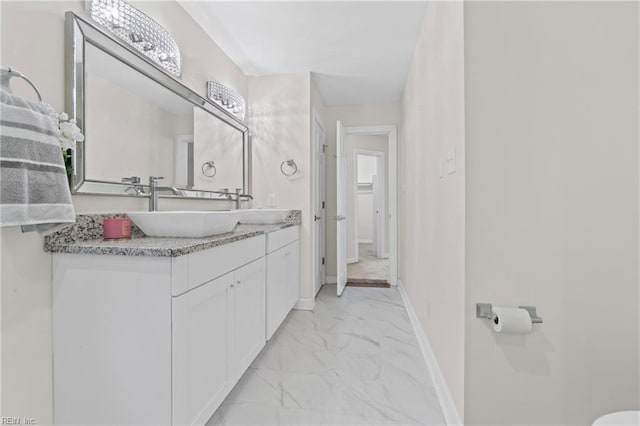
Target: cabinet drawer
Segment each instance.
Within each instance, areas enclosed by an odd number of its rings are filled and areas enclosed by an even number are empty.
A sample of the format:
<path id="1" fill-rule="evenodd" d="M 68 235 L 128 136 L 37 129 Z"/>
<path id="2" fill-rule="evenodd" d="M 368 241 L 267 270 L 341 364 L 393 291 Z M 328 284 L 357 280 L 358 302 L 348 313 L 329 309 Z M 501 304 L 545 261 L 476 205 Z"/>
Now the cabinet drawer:
<path id="1" fill-rule="evenodd" d="M 265 255 L 265 235 L 254 237 L 227 244 L 221 246 L 175 258 L 172 264 L 172 295 L 177 296 L 204 283 L 236 269 Z"/>
<path id="2" fill-rule="evenodd" d="M 299 226 L 295 226 L 272 232 L 267 235 L 267 253 L 270 253 L 295 241 L 299 239 Z"/>

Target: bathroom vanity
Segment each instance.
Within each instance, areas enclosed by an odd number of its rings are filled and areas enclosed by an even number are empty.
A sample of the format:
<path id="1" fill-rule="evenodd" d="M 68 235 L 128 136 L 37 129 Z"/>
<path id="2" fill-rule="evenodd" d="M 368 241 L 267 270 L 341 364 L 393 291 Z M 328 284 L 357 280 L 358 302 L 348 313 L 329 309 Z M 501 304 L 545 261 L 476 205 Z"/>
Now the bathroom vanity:
<path id="1" fill-rule="evenodd" d="M 121 241 L 101 241 L 103 215 L 78 216 L 76 225 L 45 238 L 45 249 L 53 253 L 53 317 L 54 423 L 59 424 L 204 424 L 216 410 L 298 300 L 299 280 L 298 249 L 300 210 L 293 210 L 279 223 L 274 223 L 285 211 L 243 210 L 228 229 L 241 222 L 231 233 L 205 238 L 148 238 L 135 226 L 133 239 Z M 231 202 L 251 198 L 249 185 L 250 151 L 247 126 L 240 118 L 181 83 L 128 44 L 72 12 L 66 12 L 66 77 L 67 111 L 73 111 L 86 140 L 73 151 L 72 193 L 150 198 L 150 210 L 157 210 L 157 197 L 194 198 Z M 215 228 L 222 225 L 222 212 L 215 220 L 187 211 L 161 215 L 155 211 L 131 216 L 151 235 L 209 235 L 185 232 L 204 220 Z M 151 155 L 120 155 L 134 146 L 136 152 Z M 165 232 L 172 226 L 179 232 L 158 234 L 149 229 Z M 158 187 L 159 174 L 167 178 Z M 146 186 L 140 176 L 150 176 Z"/>
<path id="2" fill-rule="evenodd" d="M 216 410 L 284 319 L 298 299 L 299 275 L 298 243 L 300 222 L 265 225 L 239 225 L 233 233 L 215 237 L 174 239 L 138 237 L 125 241 L 106 241 L 55 237 L 47 241 L 46 248 L 53 253 L 54 422 L 61 424 L 204 424 Z"/>

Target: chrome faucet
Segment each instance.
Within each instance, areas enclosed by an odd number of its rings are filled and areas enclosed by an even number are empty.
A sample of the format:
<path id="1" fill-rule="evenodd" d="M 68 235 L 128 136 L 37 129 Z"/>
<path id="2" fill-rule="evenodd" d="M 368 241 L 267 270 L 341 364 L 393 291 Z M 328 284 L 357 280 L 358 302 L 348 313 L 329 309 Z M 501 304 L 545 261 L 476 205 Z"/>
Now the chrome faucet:
<path id="1" fill-rule="evenodd" d="M 149 195 L 149 212 L 153 212 L 158 210 L 158 189 L 159 191 L 158 182 L 159 180 L 164 179 L 164 177 L 158 176 L 149 176 L 149 186 L 150 190 Z"/>
<path id="2" fill-rule="evenodd" d="M 165 178 L 161 177 L 149 176 L 149 188 L 150 188 L 148 196 L 149 198 L 149 211 L 153 212 L 158 210 L 158 196 L 159 192 L 164 191 L 170 191 L 174 195 L 184 195 L 180 189 L 170 186 L 158 186 L 158 181 Z"/>
<path id="3" fill-rule="evenodd" d="M 135 195 L 143 195 L 144 193 L 144 189 L 142 185 L 141 186 L 141 181 L 140 177 L 136 176 L 133 176 L 129 177 L 125 177 L 121 178 L 121 182 L 126 183 L 132 183 L 130 184 L 132 185 L 125 188 L 125 192 L 129 193 L 130 189 L 134 191 Z"/>
<path id="4" fill-rule="evenodd" d="M 249 194 L 242 194 L 242 188 L 236 188 L 235 208 L 237 210 L 242 208 L 241 202 L 243 198 L 252 200 L 254 198 Z"/>

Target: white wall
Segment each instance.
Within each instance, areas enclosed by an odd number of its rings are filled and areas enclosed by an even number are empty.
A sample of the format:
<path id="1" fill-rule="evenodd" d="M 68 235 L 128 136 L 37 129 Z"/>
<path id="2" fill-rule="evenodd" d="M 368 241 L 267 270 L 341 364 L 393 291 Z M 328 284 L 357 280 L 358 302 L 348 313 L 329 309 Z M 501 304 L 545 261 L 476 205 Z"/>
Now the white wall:
<path id="1" fill-rule="evenodd" d="M 2 369 L 1 388 L 2 416 L 25 416 L 34 418 L 38 425 L 52 423 L 51 326 L 51 256 L 42 250 L 43 239 L 35 234 L 22 234 L 18 227 L 0 229 L 2 254 L 1 265 L 1 301 Z M 40 89 L 45 100 L 59 111 L 64 109 L 64 11 L 71 10 L 84 17 L 84 1 L 64 2 L 4 2 L 0 3 L 1 21 L 1 65 L 12 66 L 28 75 Z M 181 48 L 183 57 L 183 82 L 202 96 L 206 95 L 205 80 L 214 79 L 234 88 L 243 95 L 247 96 L 247 78 L 176 2 L 132 2 L 138 7 L 166 27 L 176 39 Z M 147 209 L 146 200 L 114 197 L 73 196 L 76 213 L 139 210 Z M 160 200 L 161 209 L 180 209 L 227 208 L 227 204 L 217 202 Z M 15 82 L 15 93 L 33 96 L 26 85 Z"/>
<path id="2" fill-rule="evenodd" d="M 378 174 L 377 167 L 378 164 L 377 157 L 369 155 L 357 155 L 357 183 L 371 183 L 373 180 L 373 176 Z M 387 138 L 384 136 L 384 142 Z"/>
<path id="3" fill-rule="evenodd" d="M 638 229 L 639 51 L 638 2 L 470 2 L 465 5 L 465 55 L 467 115 L 467 308 L 465 417 L 468 424 L 589 425 L 600 415 L 611 411 L 640 408 Z M 483 301 L 509 305 L 534 304 L 545 323 L 534 326 L 535 332 L 526 336 L 494 335 L 486 321 L 474 318 L 474 303 Z"/>
<path id="4" fill-rule="evenodd" d="M 361 105 L 327 106 L 325 110 L 325 118 L 327 134 L 327 161 L 326 178 L 327 192 L 326 218 L 336 217 L 336 121 L 340 119 L 344 126 L 386 125 L 399 124 L 401 120 L 401 105 L 397 102 L 387 104 L 367 104 Z M 327 275 L 332 276 L 336 275 L 336 221 L 328 218 L 326 230 L 326 265 Z"/>
<path id="5" fill-rule="evenodd" d="M 465 396 L 464 392 L 465 262 L 465 176 L 463 2 L 429 2 L 404 91 L 402 132 L 399 147 L 399 276 L 424 328 L 460 416 L 462 416 Z M 443 153 L 455 148 L 457 156 L 457 171 L 440 179 L 438 171 L 438 162 Z M 490 381 L 482 392 L 492 394 Z"/>
<path id="6" fill-rule="evenodd" d="M 311 195 L 312 173 L 311 166 L 310 73 L 256 77 L 249 77 L 249 125 L 251 134 L 252 154 L 252 192 L 254 196 L 254 207 L 266 207 L 270 193 L 276 197 L 276 208 L 302 209 L 302 224 L 300 234 L 301 285 L 300 292 L 300 299 L 309 299 L 313 297 L 312 268 L 312 213 Z M 280 167 L 282 160 L 294 159 L 298 167 L 298 173 L 289 179 L 281 173 Z"/>

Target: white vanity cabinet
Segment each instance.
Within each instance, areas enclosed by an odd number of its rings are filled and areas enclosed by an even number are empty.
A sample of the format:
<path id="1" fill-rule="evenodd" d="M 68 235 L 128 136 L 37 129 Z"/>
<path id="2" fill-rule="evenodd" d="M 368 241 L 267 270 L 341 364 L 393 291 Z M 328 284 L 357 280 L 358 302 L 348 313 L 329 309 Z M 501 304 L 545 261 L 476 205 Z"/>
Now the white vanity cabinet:
<path id="1" fill-rule="evenodd" d="M 172 306 L 173 325 L 172 340 L 173 362 L 173 424 L 204 424 L 212 415 L 264 345 L 265 261 L 262 257 L 232 272 L 222 276 L 173 299 Z"/>
<path id="2" fill-rule="evenodd" d="M 267 288 L 266 307 L 266 338 L 270 339 L 299 299 L 299 294 L 299 228 L 296 226 L 271 233 L 267 235 L 267 252 L 266 261 L 267 275 L 266 284 Z"/>
<path id="3" fill-rule="evenodd" d="M 84 254 L 53 254 L 53 273 L 54 423 L 59 424 L 205 424 L 265 344 L 265 235 L 254 237 L 177 257 L 127 256 Z"/>

